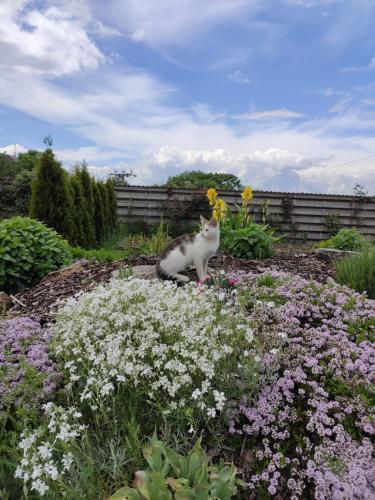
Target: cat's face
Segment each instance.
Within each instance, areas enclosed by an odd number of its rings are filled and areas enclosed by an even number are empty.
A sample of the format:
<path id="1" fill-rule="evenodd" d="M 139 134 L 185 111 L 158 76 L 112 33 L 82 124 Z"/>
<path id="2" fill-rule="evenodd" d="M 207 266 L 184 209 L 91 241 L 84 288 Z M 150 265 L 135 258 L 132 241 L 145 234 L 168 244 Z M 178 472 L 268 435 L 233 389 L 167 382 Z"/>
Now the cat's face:
<path id="1" fill-rule="evenodd" d="M 204 237 L 209 239 L 214 238 L 218 235 L 219 231 L 219 222 L 213 219 L 208 220 L 201 216 L 201 224 L 202 226 L 201 233 Z"/>

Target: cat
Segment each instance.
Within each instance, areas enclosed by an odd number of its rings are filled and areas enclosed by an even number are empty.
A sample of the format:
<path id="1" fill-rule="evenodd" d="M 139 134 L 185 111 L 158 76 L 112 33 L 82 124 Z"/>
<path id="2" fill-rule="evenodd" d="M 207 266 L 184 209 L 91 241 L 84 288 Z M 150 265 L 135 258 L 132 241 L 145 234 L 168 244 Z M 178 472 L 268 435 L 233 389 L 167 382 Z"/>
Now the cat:
<path id="1" fill-rule="evenodd" d="M 213 219 L 207 220 L 201 216 L 201 229 L 199 233 L 195 234 L 187 234 L 180 236 L 172 241 L 160 255 L 156 268 L 158 276 L 164 279 L 173 279 L 179 282 L 188 282 L 190 278 L 180 273 L 193 265 L 197 271 L 198 279 L 202 282 L 207 278 L 207 268 L 209 259 L 215 254 L 219 247 L 220 235 L 219 222 Z"/>

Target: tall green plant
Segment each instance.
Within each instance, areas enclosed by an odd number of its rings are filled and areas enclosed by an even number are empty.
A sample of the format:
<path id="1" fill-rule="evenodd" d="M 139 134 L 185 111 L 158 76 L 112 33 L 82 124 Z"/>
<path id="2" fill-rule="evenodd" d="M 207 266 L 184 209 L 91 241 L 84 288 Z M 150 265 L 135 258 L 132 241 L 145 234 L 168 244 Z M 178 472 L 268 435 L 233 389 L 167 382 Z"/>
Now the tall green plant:
<path id="1" fill-rule="evenodd" d="M 93 178 L 91 182 L 92 184 L 93 195 L 94 203 L 94 213 L 95 235 L 95 239 L 96 245 L 100 245 L 105 237 L 105 216 L 103 204 L 103 199 L 101 195 L 101 191 L 99 185 Z"/>
<path id="2" fill-rule="evenodd" d="M 115 187 L 114 182 L 110 179 L 108 179 L 106 183 L 106 187 L 108 195 L 109 206 L 110 214 L 111 228 L 113 232 L 117 227 L 118 222 L 117 219 L 117 200 L 115 192 Z"/>
<path id="3" fill-rule="evenodd" d="M 44 222 L 66 238 L 69 241 L 75 242 L 77 230 L 75 225 L 73 212 L 74 208 L 70 189 L 68 183 L 68 177 L 61 165 L 55 158 L 52 149 L 48 148 L 43 154 L 32 182 L 30 210 L 30 216 Z"/>
<path id="4" fill-rule="evenodd" d="M 360 293 L 367 292 L 368 298 L 375 299 L 375 248 L 365 251 L 357 255 L 336 261 L 336 269 L 337 281 L 341 284 L 346 285 Z"/>
<path id="5" fill-rule="evenodd" d="M 87 169 L 87 164 L 83 161 L 81 165 L 77 164 L 75 167 L 75 171 L 74 175 L 80 178 L 81 183 L 85 200 L 85 211 L 88 214 L 84 216 L 83 223 L 85 227 L 85 247 L 89 248 L 95 246 L 96 242 L 96 237 L 95 210 L 94 195 L 92 178 L 90 176 Z"/>
<path id="6" fill-rule="evenodd" d="M 100 181 L 97 183 L 101 198 L 101 202 L 103 207 L 104 229 L 103 235 L 102 239 L 105 239 L 110 236 L 111 232 L 112 232 L 111 217 L 109 202 L 108 192 L 106 186 L 103 182 Z"/>

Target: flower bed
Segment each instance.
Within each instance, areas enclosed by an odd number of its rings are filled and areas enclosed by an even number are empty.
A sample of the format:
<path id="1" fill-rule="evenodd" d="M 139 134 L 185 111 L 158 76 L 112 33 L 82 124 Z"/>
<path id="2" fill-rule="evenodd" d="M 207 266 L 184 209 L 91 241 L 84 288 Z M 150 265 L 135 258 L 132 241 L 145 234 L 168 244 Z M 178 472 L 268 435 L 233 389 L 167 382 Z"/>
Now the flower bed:
<path id="1" fill-rule="evenodd" d="M 375 496 L 375 465 L 373 443 L 375 432 L 375 307 L 365 297 L 333 282 L 322 284 L 278 271 L 269 271 L 259 274 L 231 273 L 208 283 L 177 288 L 175 284 L 129 278 L 117 279 L 69 302 L 57 315 L 51 342 L 58 370 L 65 372 L 65 395 L 58 406 L 47 404 L 45 417 L 40 425 L 25 431 L 21 443 L 22 461 L 17 468 L 17 476 L 23 479 L 27 486 L 40 494 L 104 498 L 131 481 L 134 472 L 145 466 L 142 450 L 155 430 L 168 445 L 184 455 L 200 435 L 203 447 L 216 457 L 228 457 L 229 449 L 244 484 L 239 498 L 301 498 L 334 499 L 371 498 Z M 177 478 L 165 483 L 175 486 Z"/>

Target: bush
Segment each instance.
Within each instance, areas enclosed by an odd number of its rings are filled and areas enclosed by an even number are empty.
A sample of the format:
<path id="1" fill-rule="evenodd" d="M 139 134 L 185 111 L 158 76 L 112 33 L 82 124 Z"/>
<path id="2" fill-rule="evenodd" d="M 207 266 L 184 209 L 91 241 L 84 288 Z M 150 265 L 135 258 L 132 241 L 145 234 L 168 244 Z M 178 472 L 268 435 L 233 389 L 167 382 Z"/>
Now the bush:
<path id="1" fill-rule="evenodd" d="M 226 229 L 224 227 L 221 231 L 221 245 L 224 251 L 230 253 L 233 257 L 251 259 L 262 259 L 271 257 L 274 254 L 273 245 L 280 239 L 273 236 L 274 231 L 267 226 L 260 225 L 255 223 L 251 223 L 244 228 L 234 229 Z"/>
<path id="2" fill-rule="evenodd" d="M 369 298 L 375 299 L 375 250 L 366 251 L 354 256 L 337 261 L 336 268 L 337 281 L 341 284 L 346 285 L 358 292 L 366 292 Z"/>
<path id="3" fill-rule="evenodd" d="M 350 229 L 342 229 L 334 236 L 327 240 L 321 242 L 316 245 L 317 248 L 331 248 L 339 250 L 354 251 L 360 251 L 366 249 L 372 244 L 354 228 Z"/>
<path id="4" fill-rule="evenodd" d="M 197 189 L 203 189 L 214 188 L 222 190 L 240 190 L 242 185 L 240 179 L 236 176 L 232 174 L 222 173 L 213 173 L 198 171 L 187 171 L 172 177 L 169 177 L 166 185 L 174 188 Z"/>
<path id="5" fill-rule="evenodd" d="M 40 222 L 26 217 L 25 218 L 17 216 L 0 222 L 0 288 L 8 292 L 14 292 L 26 286 L 33 285 L 50 272 L 69 263 L 71 259 L 71 254 L 68 243 L 57 233 Z"/>

